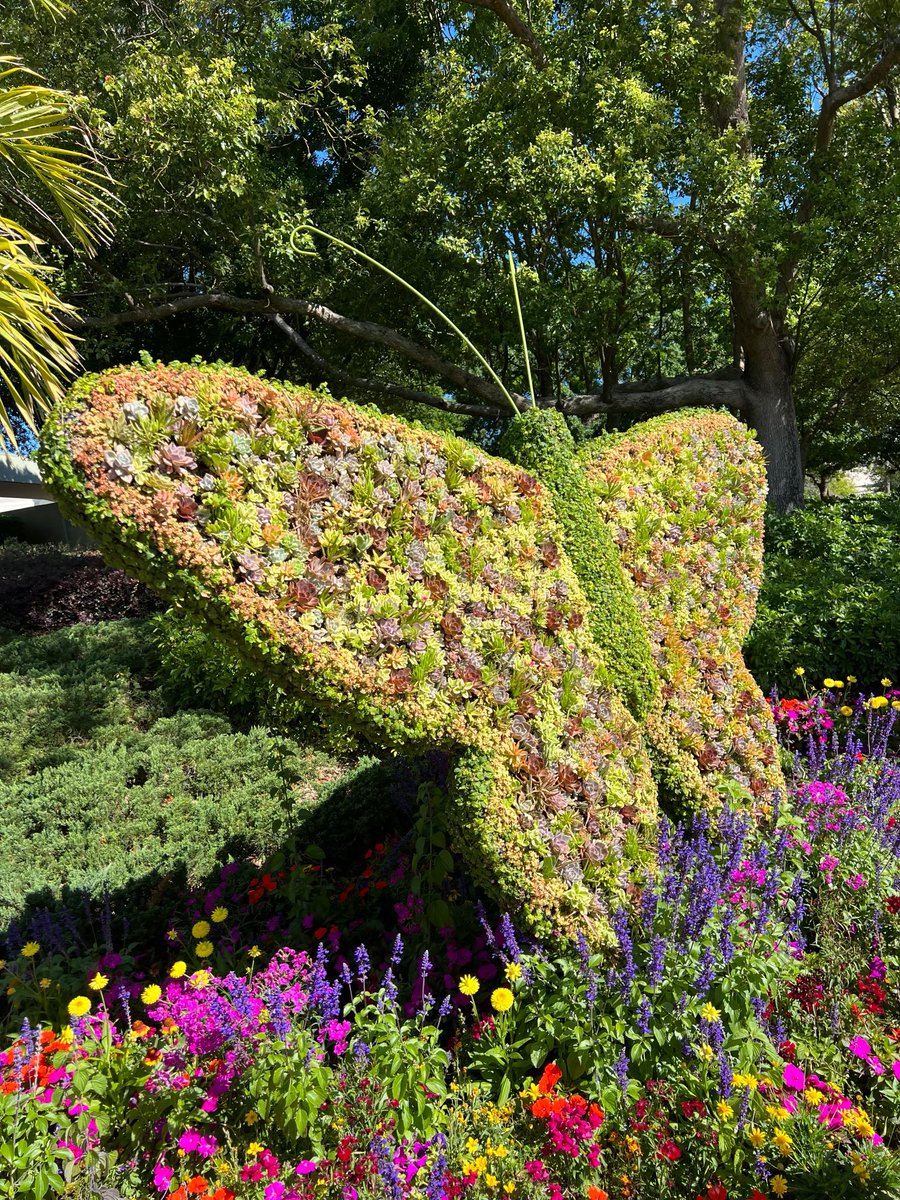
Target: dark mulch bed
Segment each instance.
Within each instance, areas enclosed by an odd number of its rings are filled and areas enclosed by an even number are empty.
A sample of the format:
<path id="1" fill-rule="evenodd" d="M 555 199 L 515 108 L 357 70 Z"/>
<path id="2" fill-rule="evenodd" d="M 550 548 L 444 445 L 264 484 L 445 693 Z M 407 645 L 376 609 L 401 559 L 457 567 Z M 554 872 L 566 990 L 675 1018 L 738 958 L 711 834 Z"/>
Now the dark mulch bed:
<path id="1" fill-rule="evenodd" d="M 122 572 L 106 566 L 99 552 L 84 549 L 72 550 L 58 546 L 34 546 L 19 542 L 0 543 L 0 626 L 19 632 L 46 633 L 75 624 L 146 616 L 160 608 L 160 601 L 142 585 Z"/>

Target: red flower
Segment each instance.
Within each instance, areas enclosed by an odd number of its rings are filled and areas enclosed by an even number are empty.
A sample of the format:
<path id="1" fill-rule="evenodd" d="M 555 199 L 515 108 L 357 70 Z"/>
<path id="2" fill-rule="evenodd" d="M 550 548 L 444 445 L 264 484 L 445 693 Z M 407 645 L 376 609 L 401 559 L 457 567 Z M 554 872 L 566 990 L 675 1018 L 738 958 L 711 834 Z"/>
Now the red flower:
<path id="1" fill-rule="evenodd" d="M 207 1181 L 201 1176 L 194 1176 L 187 1182 L 187 1191 L 191 1194 L 201 1194 L 206 1192 L 208 1187 Z"/>
<path id="2" fill-rule="evenodd" d="M 706 1200 L 727 1200 L 727 1193 L 725 1188 L 719 1183 L 709 1185 L 707 1193 Z M 702 1198 L 697 1199 L 702 1200 Z"/>
<path id="3" fill-rule="evenodd" d="M 681 1150 L 672 1139 L 665 1139 L 660 1144 L 657 1150 L 657 1156 L 671 1162 L 677 1161 L 681 1156 Z"/>
<path id="4" fill-rule="evenodd" d="M 595 1185 L 590 1185 L 588 1188 L 588 1200 L 608 1200 L 608 1193 Z"/>
<path id="5" fill-rule="evenodd" d="M 559 1067 L 555 1064 L 548 1064 L 544 1069 L 540 1080 L 537 1085 L 540 1092 L 545 1096 L 550 1093 L 562 1077 L 562 1073 Z"/>

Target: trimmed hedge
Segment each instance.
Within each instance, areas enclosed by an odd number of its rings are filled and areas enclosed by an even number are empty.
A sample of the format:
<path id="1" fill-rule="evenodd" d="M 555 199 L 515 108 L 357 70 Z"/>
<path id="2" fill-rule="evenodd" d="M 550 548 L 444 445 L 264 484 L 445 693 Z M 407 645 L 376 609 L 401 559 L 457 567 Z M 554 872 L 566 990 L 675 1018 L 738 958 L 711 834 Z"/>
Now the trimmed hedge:
<path id="1" fill-rule="evenodd" d="M 656 417 L 626 432 L 587 443 L 580 452 L 601 516 L 609 528 L 635 586 L 637 601 L 653 646 L 655 665 L 662 683 L 659 700 L 645 722 L 662 787 L 689 802 L 721 802 L 721 792 L 737 786 L 757 798 L 783 784 L 769 707 L 742 659 L 741 647 L 753 620 L 762 569 L 765 475 L 762 455 L 749 430 L 728 415 L 702 412 Z"/>
<path id="2" fill-rule="evenodd" d="M 279 684 L 385 748 L 460 748 L 452 816 L 456 841 L 479 880 L 501 903 L 521 910 L 536 932 L 584 930 L 597 942 L 610 938 L 608 914 L 645 862 L 656 809 L 650 767 L 639 731 L 607 677 L 588 624 L 592 613 L 569 562 L 549 495 L 532 476 L 454 437 L 433 435 L 305 389 L 276 385 L 234 369 L 161 365 L 120 369 L 81 379 L 44 428 L 40 460 L 44 478 L 66 516 L 88 527 L 111 559 L 190 612 Z"/>

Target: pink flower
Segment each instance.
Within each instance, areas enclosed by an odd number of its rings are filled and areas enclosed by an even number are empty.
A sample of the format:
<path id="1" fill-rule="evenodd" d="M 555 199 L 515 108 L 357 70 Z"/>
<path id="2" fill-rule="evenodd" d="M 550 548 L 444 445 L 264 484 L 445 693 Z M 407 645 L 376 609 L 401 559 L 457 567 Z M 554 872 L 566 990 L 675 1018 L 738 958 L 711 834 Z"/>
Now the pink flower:
<path id="1" fill-rule="evenodd" d="M 173 1168 L 166 1166 L 162 1163 L 158 1163 L 154 1169 L 153 1182 L 155 1187 L 161 1192 L 167 1192 L 173 1175 Z"/>
<path id="2" fill-rule="evenodd" d="M 850 887 L 854 890 L 859 890 L 867 886 L 867 880 L 860 874 L 858 873 L 848 881 Z"/>
<path id="3" fill-rule="evenodd" d="M 849 1050 L 855 1056 L 861 1059 L 868 1059 L 873 1053 L 872 1048 L 868 1041 L 857 1034 L 849 1043 Z"/>
<path id="4" fill-rule="evenodd" d="M 276 1181 L 267 1185 L 264 1194 L 264 1200 L 281 1200 L 284 1195 L 286 1188 L 284 1183 L 280 1181 Z"/>
<path id="5" fill-rule="evenodd" d="M 806 1087 L 806 1078 L 804 1072 L 792 1064 L 788 1064 L 784 1067 L 783 1076 L 783 1081 L 785 1086 L 792 1089 L 800 1091 Z"/>
<path id="6" fill-rule="evenodd" d="M 309 1175 L 317 1169 L 316 1164 L 311 1160 L 300 1160 L 295 1169 L 297 1175 Z"/>
<path id="7" fill-rule="evenodd" d="M 892 1064 L 892 1070 L 895 1077 L 900 1082 L 900 1060 L 895 1060 Z"/>

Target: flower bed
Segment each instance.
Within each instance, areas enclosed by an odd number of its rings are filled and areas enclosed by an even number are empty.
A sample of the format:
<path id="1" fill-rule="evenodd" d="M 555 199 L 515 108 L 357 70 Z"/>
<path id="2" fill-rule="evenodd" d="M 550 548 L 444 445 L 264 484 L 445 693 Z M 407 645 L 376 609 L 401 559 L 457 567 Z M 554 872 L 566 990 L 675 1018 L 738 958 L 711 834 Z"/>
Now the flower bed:
<path id="1" fill-rule="evenodd" d="M 265 869 L 227 866 L 214 884 L 176 906 L 155 942 L 104 949 L 77 960 L 67 955 L 65 928 L 45 925 L 18 930 L 2 979 L 14 1042 L 0 1059 L 0 1152 L 8 1166 L 0 1194 L 44 1194 L 65 1178 L 84 1181 L 89 1171 L 125 1198 L 206 1196 L 274 1200 L 515 1196 L 628 1200 L 757 1200 L 761 1197 L 895 1196 L 900 1180 L 893 1152 L 900 1109 L 900 997 L 894 983 L 900 934 L 900 773 L 894 753 L 896 711 L 891 688 L 875 705 L 835 689 L 815 697 L 806 730 L 784 724 L 786 747 L 795 753 L 789 798 L 770 807 L 761 828 L 728 809 L 684 827 L 661 823 L 657 873 L 614 919 L 616 957 L 524 939 L 508 918 L 492 919 L 462 893 L 456 872 L 439 864 L 442 809 L 428 787 L 412 837 L 373 846 L 351 874 L 336 873 L 315 857 L 278 858 Z M 450 900 L 448 925 L 430 927 L 425 912 L 430 889 Z"/>

